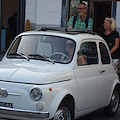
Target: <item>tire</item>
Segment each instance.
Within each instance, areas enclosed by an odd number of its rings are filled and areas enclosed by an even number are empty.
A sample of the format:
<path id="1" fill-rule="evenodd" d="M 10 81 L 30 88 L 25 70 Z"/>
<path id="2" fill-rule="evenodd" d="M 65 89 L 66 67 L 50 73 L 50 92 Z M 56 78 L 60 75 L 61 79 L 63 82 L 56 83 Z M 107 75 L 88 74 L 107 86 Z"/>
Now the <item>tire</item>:
<path id="1" fill-rule="evenodd" d="M 73 113 L 73 108 L 71 104 L 68 104 L 68 102 L 64 102 L 64 104 L 60 105 L 60 106 L 54 116 L 53 120 L 74 120 Z"/>
<path id="2" fill-rule="evenodd" d="M 106 116 L 110 117 L 115 116 L 119 107 L 120 102 L 120 98 L 119 89 L 116 88 L 113 93 L 113 95 L 112 95 L 110 104 L 105 108 L 104 107 L 104 112 Z"/>

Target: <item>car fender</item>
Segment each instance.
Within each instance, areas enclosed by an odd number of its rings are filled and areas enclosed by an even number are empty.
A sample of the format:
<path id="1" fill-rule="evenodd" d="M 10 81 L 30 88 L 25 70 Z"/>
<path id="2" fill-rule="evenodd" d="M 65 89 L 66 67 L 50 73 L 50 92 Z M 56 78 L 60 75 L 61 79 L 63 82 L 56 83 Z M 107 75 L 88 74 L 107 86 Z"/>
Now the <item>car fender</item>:
<path id="1" fill-rule="evenodd" d="M 78 97 L 77 96 L 76 94 L 76 96 L 72 93 L 72 89 L 71 92 L 69 89 L 65 89 L 61 91 L 60 90 L 59 94 L 57 94 L 55 98 L 53 100 L 49 108 L 50 114 L 50 118 L 53 118 L 54 116 L 54 115 L 59 107 L 60 104 L 64 98 L 68 95 L 73 96 L 71 97 L 75 100 L 74 98 Z"/>
<path id="2" fill-rule="evenodd" d="M 112 85 L 109 98 L 108 103 L 109 106 L 109 102 L 110 103 L 113 92 L 117 85 L 120 85 L 120 81 L 117 79 L 115 79 Z"/>

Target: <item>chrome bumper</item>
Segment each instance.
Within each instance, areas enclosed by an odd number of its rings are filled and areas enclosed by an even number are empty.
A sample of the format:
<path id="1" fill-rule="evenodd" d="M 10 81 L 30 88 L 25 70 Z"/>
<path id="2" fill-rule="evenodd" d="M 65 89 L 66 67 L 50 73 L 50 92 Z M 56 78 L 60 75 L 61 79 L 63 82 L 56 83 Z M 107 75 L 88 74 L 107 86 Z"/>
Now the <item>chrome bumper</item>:
<path id="1" fill-rule="evenodd" d="M 25 110 L 18 109 L 8 108 L 0 107 L 0 114 L 6 114 L 20 116 L 30 117 L 37 118 L 48 118 L 49 117 L 49 113 L 47 112 L 41 112 L 37 111 Z"/>

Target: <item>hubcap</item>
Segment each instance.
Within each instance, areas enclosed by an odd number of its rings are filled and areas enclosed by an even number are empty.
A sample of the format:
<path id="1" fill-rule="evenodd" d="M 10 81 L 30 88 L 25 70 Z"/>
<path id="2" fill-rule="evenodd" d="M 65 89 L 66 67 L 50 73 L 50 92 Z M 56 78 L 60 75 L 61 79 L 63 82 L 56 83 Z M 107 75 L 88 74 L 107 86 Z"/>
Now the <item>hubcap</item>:
<path id="1" fill-rule="evenodd" d="M 112 97 L 111 106 L 112 104 L 112 111 L 115 112 L 116 112 L 117 109 L 119 105 L 119 93 L 116 91 L 115 91 Z"/>
<path id="2" fill-rule="evenodd" d="M 63 107 L 59 109 L 56 113 L 53 120 L 71 120 L 71 115 L 69 109 L 65 107 Z"/>

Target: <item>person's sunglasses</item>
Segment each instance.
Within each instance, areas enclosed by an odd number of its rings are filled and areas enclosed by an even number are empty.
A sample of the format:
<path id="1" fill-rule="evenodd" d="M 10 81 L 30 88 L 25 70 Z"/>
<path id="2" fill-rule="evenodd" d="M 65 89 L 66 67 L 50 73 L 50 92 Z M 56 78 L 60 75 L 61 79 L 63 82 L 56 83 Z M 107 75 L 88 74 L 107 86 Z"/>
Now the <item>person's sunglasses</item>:
<path id="1" fill-rule="evenodd" d="M 74 44 L 66 44 L 66 47 L 74 47 Z"/>
<path id="2" fill-rule="evenodd" d="M 78 8 L 76 8 L 81 10 L 86 8 Z"/>

